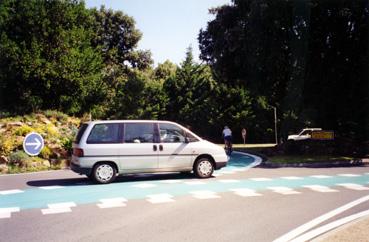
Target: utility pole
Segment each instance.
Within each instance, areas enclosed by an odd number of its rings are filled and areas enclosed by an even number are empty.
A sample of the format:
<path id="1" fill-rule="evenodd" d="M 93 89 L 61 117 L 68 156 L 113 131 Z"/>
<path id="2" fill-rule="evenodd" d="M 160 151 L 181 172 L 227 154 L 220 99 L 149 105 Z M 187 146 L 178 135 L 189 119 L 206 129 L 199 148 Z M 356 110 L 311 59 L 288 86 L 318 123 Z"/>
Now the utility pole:
<path id="1" fill-rule="evenodd" d="M 269 105 L 273 108 L 274 112 L 274 120 L 275 128 L 274 126 L 275 136 L 275 144 L 278 145 L 278 141 L 277 128 L 277 108 L 275 106 Z"/>

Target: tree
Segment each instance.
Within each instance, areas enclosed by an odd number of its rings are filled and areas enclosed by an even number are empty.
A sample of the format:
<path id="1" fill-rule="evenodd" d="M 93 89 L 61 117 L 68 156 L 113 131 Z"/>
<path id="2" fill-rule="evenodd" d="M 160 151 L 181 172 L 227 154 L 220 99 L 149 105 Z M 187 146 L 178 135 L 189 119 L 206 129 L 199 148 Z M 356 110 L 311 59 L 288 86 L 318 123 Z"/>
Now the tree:
<path id="1" fill-rule="evenodd" d="M 369 139 L 369 131 L 368 70 L 368 19 L 369 7 L 367 1 L 342 0 L 338 1 L 258 0 L 234 0 L 232 4 L 210 10 L 215 15 L 215 19 L 209 22 L 207 28 L 199 33 L 201 56 L 212 68 L 219 81 L 232 87 L 241 86 L 250 91 L 251 95 L 277 107 L 279 111 L 282 131 L 285 137 L 289 131 L 306 126 L 319 126 L 326 129 L 334 129 L 339 136 L 350 137 L 357 144 Z"/>
<path id="2" fill-rule="evenodd" d="M 5 0 L 0 2 L 0 78 L 2 82 L 1 89 L 3 100 L 0 108 L 4 110 L 22 112 L 33 111 L 30 109 L 58 109 L 71 114 L 75 114 L 85 112 L 93 108 L 93 106 L 100 102 L 104 95 L 104 84 L 100 81 L 102 62 L 101 56 L 94 49 L 91 42 L 93 32 L 90 27 L 93 20 L 88 10 L 86 10 L 83 2 L 73 1 L 52 1 L 40 0 L 23 1 Z"/>

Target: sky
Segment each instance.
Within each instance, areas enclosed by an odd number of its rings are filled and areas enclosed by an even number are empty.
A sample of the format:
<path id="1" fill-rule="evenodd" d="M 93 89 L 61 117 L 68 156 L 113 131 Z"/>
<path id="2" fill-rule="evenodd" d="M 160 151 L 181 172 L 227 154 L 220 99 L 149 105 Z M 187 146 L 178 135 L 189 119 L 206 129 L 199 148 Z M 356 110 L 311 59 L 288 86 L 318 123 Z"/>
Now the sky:
<path id="1" fill-rule="evenodd" d="M 199 51 L 197 38 L 201 28 L 205 29 L 208 22 L 216 17 L 208 13 L 209 8 L 215 7 L 231 3 L 231 0 L 104 0 L 85 0 L 87 8 L 98 7 L 104 4 L 106 8 L 111 8 L 114 10 L 121 10 L 126 14 L 134 18 L 136 22 L 136 27 L 144 34 L 138 44 L 138 49 L 150 50 L 155 64 L 162 63 L 167 59 L 179 65 L 184 59 L 186 50 L 191 44 L 195 60 L 199 62 Z"/>

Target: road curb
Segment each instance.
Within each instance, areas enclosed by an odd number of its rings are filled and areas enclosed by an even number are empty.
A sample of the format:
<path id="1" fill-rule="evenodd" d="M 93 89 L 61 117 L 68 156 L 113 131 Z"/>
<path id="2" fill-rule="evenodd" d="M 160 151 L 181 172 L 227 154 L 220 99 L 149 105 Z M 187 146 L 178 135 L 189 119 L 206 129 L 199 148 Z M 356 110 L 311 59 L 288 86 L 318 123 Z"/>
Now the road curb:
<path id="1" fill-rule="evenodd" d="M 356 160 L 343 161 L 345 160 L 339 161 L 330 162 L 324 161 L 320 162 L 308 163 L 275 163 L 271 162 L 268 160 L 263 160 L 263 161 L 259 166 L 259 167 L 270 168 L 281 168 L 285 167 L 306 168 L 322 168 L 339 167 L 343 167 L 364 166 L 369 166 L 369 162 L 365 161 L 361 159 L 354 159 Z"/>

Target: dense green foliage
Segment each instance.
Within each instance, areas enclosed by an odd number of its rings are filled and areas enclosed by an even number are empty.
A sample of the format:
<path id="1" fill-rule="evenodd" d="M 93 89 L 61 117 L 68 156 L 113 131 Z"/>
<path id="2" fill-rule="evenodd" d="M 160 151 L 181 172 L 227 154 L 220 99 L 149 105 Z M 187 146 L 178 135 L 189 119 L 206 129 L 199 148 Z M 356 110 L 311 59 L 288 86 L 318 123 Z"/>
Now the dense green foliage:
<path id="1" fill-rule="evenodd" d="M 233 129 L 237 143 L 241 141 L 241 130 L 244 126 L 248 130 L 247 141 L 252 142 L 274 142 L 274 126 L 273 105 L 278 109 L 278 128 L 285 138 L 288 133 L 306 126 L 315 126 L 335 130 L 337 135 L 346 138 L 354 144 L 363 144 L 369 137 L 368 32 L 368 2 L 363 0 L 312 0 L 308 1 L 292 0 L 233 0 L 232 4 L 212 9 L 215 18 L 199 34 L 201 57 L 206 63 L 199 64 L 194 61 L 191 48 L 187 50 L 186 57 L 180 65 L 173 64 L 169 60 L 154 67 L 150 51 L 136 49 L 142 35 L 136 27 L 133 19 L 122 12 L 105 9 L 87 9 L 83 2 L 75 0 L 2 0 L 0 6 L 0 116 L 5 113 L 23 115 L 32 111 L 52 109 L 79 116 L 90 114 L 93 118 L 116 119 L 166 119 L 176 121 L 191 128 L 202 136 L 217 142 L 221 142 L 221 131 L 224 125 L 228 125 Z"/>
<path id="2" fill-rule="evenodd" d="M 234 0 L 232 4 L 210 10 L 215 16 L 215 20 L 209 22 L 206 29 L 200 31 L 199 38 L 202 59 L 209 63 L 221 82 L 231 86 L 242 86 L 251 92 L 252 96 L 264 97 L 267 104 L 275 106 L 279 109 L 279 121 L 282 134 L 286 137 L 287 133 L 305 126 L 316 126 L 337 131 L 337 135 L 361 143 L 369 138 L 369 114 L 368 35 L 369 8 L 368 1 L 362 0 L 313 0 L 309 1 L 287 0 Z"/>

